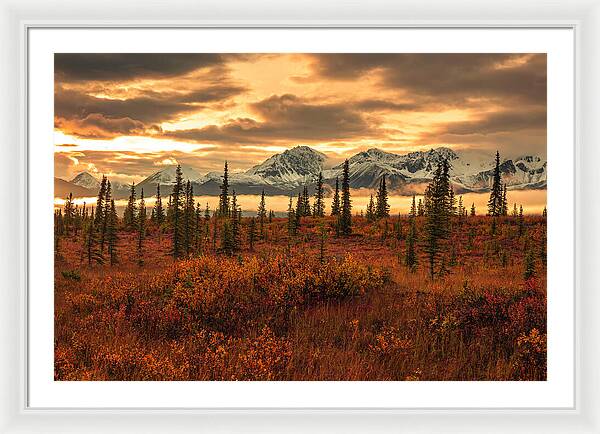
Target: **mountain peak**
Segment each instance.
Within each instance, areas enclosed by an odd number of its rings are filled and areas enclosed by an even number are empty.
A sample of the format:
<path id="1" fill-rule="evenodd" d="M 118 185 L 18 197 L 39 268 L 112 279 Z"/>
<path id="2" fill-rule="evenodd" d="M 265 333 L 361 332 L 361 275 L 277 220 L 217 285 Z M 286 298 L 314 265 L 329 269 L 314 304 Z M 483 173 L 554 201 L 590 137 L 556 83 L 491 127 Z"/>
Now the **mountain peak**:
<path id="1" fill-rule="evenodd" d="M 85 188 L 94 189 L 98 188 L 101 185 L 97 178 L 92 175 L 87 171 L 83 171 L 76 175 L 70 182 L 74 184 Z"/>
<path id="2" fill-rule="evenodd" d="M 149 176 L 139 184 L 160 184 L 171 185 L 175 184 L 177 165 L 169 165 Z M 190 180 L 191 182 L 199 180 L 202 176 L 197 170 L 189 166 L 181 165 L 182 175 L 184 181 Z"/>
<path id="3" fill-rule="evenodd" d="M 249 176 L 260 176 L 265 179 L 268 183 L 282 183 L 291 187 L 295 187 L 313 180 L 323 169 L 323 165 L 326 160 L 325 155 L 307 146 L 297 146 L 281 153 L 273 155 L 262 163 L 249 169 L 245 174 Z"/>

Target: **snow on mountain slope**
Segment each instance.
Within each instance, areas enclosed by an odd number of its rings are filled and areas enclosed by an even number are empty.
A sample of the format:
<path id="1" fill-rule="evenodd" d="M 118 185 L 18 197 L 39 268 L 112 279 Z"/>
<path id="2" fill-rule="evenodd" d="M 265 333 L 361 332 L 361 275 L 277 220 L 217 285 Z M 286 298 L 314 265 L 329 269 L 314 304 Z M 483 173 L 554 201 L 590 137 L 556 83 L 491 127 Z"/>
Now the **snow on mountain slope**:
<path id="1" fill-rule="evenodd" d="M 141 182 L 140 184 L 150 184 L 154 185 L 158 184 L 165 185 L 174 185 L 176 177 L 176 166 L 168 166 L 163 169 L 151 175 Z M 204 177 L 195 169 L 189 166 L 181 166 L 183 180 L 186 182 L 189 180 L 193 182 L 198 181 Z"/>
<path id="2" fill-rule="evenodd" d="M 400 155 L 373 148 L 356 154 L 349 159 L 350 183 L 351 188 L 376 189 L 381 178 L 385 173 L 389 190 L 402 194 L 408 194 L 420 185 L 430 181 L 439 162 L 446 158 L 451 164 L 450 174 L 453 184 L 461 191 L 483 191 L 490 187 L 493 173 L 495 155 L 481 151 L 456 151 L 443 147 Z M 235 172 L 230 166 L 229 179 L 230 186 L 239 194 L 259 194 L 263 190 L 268 194 L 289 194 L 305 186 L 312 187 L 321 171 L 326 184 L 333 185 L 337 176 L 341 179 L 343 163 L 326 170 L 327 156 L 306 146 L 298 146 L 268 158 L 263 162 L 243 172 Z M 501 162 L 502 179 L 511 189 L 546 188 L 546 161 L 538 156 L 528 155 L 513 159 L 506 159 Z M 219 195 L 223 172 L 210 172 L 204 175 L 192 167 L 182 165 L 183 181 L 191 180 L 195 194 Z M 175 166 L 169 166 L 151 175 L 139 184 L 137 190 L 144 188 L 146 192 L 153 191 L 160 182 L 164 196 L 169 193 L 175 181 Z M 93 183 L 94 177 L 81 175 L 81 182 Z"/>
<path id="3" fill-rule="evenodd" d="M 94 177 L 94 176 L 87 172 L 81 172 L 73 178 L 70 182 L 81 187 L 93 190 L 98 190 L 100 186 L 100 181 Z"/>
<path id="4" fill-rule="evenodd" d="M 257 176 L 263 179 L 268 184 L 288 187 L 293 188 L 305 183 L 313 182 L 323 168 L 323 164 L 327 160 L 325 155 L 306 146 L 298 146 L 279 154 L 273 155 L 262 163 L 246 171 L 245 175 L 254 177 Z"/>

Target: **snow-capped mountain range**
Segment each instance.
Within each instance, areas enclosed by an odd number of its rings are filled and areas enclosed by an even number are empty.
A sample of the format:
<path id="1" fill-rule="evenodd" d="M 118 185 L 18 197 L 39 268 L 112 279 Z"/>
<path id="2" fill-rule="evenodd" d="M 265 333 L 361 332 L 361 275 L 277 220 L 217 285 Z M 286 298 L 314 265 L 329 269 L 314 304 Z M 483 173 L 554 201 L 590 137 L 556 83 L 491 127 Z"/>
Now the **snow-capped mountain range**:
<path id="1" fill-rule="evenodd" d="M 451 164 L 451 179 L 457 192 L 484 191 L 490 188 L 494 166 L 494 155 L 477 152 L 457 152 L 447 148 L 442 147 L 424 151 L 419 151 L 401 155 L 374 148 L 359 153 L 349 158 L 350 186 L 355 189 L 375 189 L 385 173 L 389 190 L 400 194 L 411 194 L 422 190 L 423 185 L 431 180 L 438 162 L 446 157 Z M 333 187 L 337 176 L 341 179 L 343 164 L 331 165 L 325 155 L 307 146 L 298 146 L 271 157 L 244 172 L 234 172 L 230 166 L 229 183 L 238 194 L 258 194 L 264 189 L 266 194 L 294 194 L 305 186 L 313 187 L 321 171 L 326 184 Z M 546 160 L 537 155 L 527 155 L 514 159 L 501 160 L 502 179 L 510 189 L 546 189 Z M 222 172 L 201 173 L 193 167 L 182 166 L 183 179 L 191 181 L 196 195 L 217 195 L 222 181 Z M 156 185 L 160 183 L 163 194 L 168 194 L 175 182 L 175 166 L 168 166 L 140 182 L 135 190 L 143 188 L 147 196 L 154 194 Z M 86 172 L 82 172 L 71 181 L 74 185 L 97 191 L 99 184 L 98 179 Z M 117 196 L 122 196 L 128 187 L 121 184 L 115 190 Z"/>

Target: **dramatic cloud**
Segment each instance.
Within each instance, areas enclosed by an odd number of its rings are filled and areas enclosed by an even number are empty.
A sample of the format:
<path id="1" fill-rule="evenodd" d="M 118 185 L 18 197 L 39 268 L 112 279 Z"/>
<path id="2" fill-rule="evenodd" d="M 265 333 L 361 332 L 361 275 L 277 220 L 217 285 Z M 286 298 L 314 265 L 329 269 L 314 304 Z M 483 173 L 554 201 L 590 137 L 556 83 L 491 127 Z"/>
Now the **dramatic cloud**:
<path id="1" fill-rule="evenodd" d="M 126 99 L 119 99 L 101 98 L 88 95 L 82 92 L 59 88 L 55 93 L 55 127 L 68 132 L 74 136 L 93 138 L 104 138 L 125 135 L 137 135 L 159 129 L 155 124 L 172 120 L 183 114 L 197 112 L 206 108 L 198 103 L 209 103 L 222 102 L 243 92 L 244 88 L 233 86 L 212 86 L 204 89 L 200 89 L 185 93 L 148 91 L 145 96 Z"/>
<path id="2" fill-rule="evenodd" d="M 165 137 L 169 137 L 198 142 L 243 143 L 259 143 L 266 140 L 291 140 L 318 141 L 336 139 L 344 139 L 358 136 L 365 137 L 374 133 L 373 127 L 368 124 L 360 113 L 352 110 L 343 104 L 316 104 L 308 103 L 293 95 L 287 94 L 280 96 L 274 95 L 268 98 L 250 105 L 250 111 L 261 119 L 241 118 L 231 120 L 220 126 L 212 125 L 200 129 L 182 130 L 164 133 Z"/>
<path id="3" fill-rule="evenodd" d="M 546 54 L 298 54 L 55 54 L 55 125 L 56 175 L 68 178 L 82 170 L 109 174 L 121 181 L 137 181 L 163 167 L 177 162 L 195 167 L 201 172 L 221 170 L 225 159 L 233 170 L 244 170 L 275 153 L 299 144 L 307 144 L 339 161 L 359 151 L 374 147 L 400 153 L 440 146 L 479 150 L 491 154 L 497 149 L 508 158 L 527 152 L 546 156 Z"/>
<path id="4" fill-rule="evenodd" d="M 55 76 L 58 81 L 85 81 L 89 80 L 106 81 L 118 81 L 145 78 L 162 78 L 180 75 L 202 68 L 221 65 L 225 63 L 225 55 L 216 54 L 136 53 L 103 54 L 98 53 L 56 53 L 55 58 Z"/>
<path id="5" fill-rule="evenodd" d="M 396 55 L 382 54 L 332 54 L 330 55 L 313 55 L 313 71 L 318 77 L 354 81 L 369 73 L 380 74 L 382 86 L 400 89 L 409 94 L 430 97 L 439 100 L 462 100 L 481 97 L 517 99 L 539 104 L 546 104 L 546 55 L 498 54 L 400 54 Z"/>

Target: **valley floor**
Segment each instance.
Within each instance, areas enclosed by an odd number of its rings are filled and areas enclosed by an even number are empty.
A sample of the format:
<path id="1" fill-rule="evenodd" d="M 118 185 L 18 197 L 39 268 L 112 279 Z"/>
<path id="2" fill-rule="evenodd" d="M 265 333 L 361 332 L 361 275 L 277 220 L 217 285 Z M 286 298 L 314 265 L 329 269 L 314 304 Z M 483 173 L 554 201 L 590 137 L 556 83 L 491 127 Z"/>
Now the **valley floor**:
<path id="1" fill-rule="evenodd" d="M 546 376 L 546 317 L 545 218 L 528 216 L 520 236 L 516 217 L 499 217 L 494 234 L 490 217 L 469 217 L 453 220 L 452 238 L 445 243 L 443 260 L 436 264 L 436 278 L 431 281 L 423 241 L 423 217 L 417 218 L 417 268 L 412 273 L 404 264 L 408 219 L 393 217 L 373 224 L 357 216 L 353 221 L 353 236 L 336 239 L 330 219 L 304 218 L 298 236 L 288 238 L 285 219 L 276 219 L 266 225 L 263 236 L 250 251 L 245 234 L 248 222 L 242 221 L 243 249 L 230 257 L 213 250 L 210 238 L 190 259 L 175 262 L 170 256 L 170 235 L 151 228 L 144 244 L 143 265 L 139 267 L 135 234 L 120 231 L 118 265 L 89 265 L 82 258 L 81 236 L 63 237 L 55 267 L 55 380 L 544 380 Z"/>

